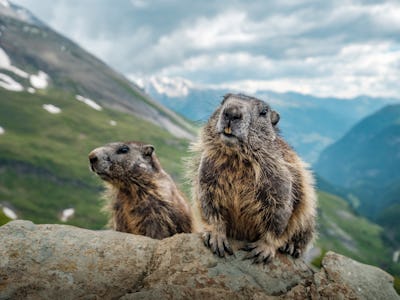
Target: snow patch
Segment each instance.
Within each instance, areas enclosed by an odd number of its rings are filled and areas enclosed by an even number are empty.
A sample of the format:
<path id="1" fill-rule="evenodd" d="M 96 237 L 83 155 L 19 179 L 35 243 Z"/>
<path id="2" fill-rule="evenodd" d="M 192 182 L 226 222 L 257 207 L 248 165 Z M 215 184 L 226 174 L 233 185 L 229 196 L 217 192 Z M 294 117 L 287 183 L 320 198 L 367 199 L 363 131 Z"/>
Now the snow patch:
<path id="1" fill-rule="evenodd" d="M 26 72 L 12 65 L 11 64 L 8 68 L 8 70 L 12 71 L 15 74 L 23 78 L 28 78 L 29 76 L 30 75 Z"/>
<path id="2" fill-rule="evenodd" d="M 43 71 L 39 70 L 38 74 L 34 74 L 30 75 L 30 74 L 12 65 L 10 58 L 4 50 L 0 46 L 0 68 L 11 71 L 16 75 L 23 78 L 29 78 L 31 85 L 35 88 L 39 89 L 43 89 L 48 86 L 48 82 L 49 76 L 45 73 Z M 0 85 L 7 89 L 15 91 L 19 91 L 23 90 L 23 86 L 18 83 L 7 75 L 3 74 L 3 84 L 4 85 Z M 8 76 L 6 79 L 4 76 Z"/>
<path id="3" fill-rule="evenodd" d="M 30 75 L 26 72 L 12 65 L 10 58 L 4 50 L 0 47 L 0 68 L 6 69 L 23 78 L 28 78 L 29 76 Z"/>
<path id="4" fill-rule="evenodd" d="M 30 87 L 26 90 L 30 93 L 33 94 L 37 91 L 33 88 L 31 87 Z"/>
<path id="5" fill-rule="evenodd" d="M 33 87 L 37 89 L 45 89 L 48 85 L 48 80 L 49 78 L 47 74 L 40 70 L 39 71 L 37 75 L 30 75 L 30 82 Z"/>
<path id="6" fill-rule="evenodd" d="M 3 209 L 2 210 L 5 215 L 9 218 L 13 220 L 17 219 L 17 216 L 15 212 L 11 209 L 7 207 L 3 207 Z"/>
<path id="7" fill-rule="evenodd" d="M 399 261 L 400 251 L 400 250 L 398 250 L 394 252 L 393 255 L 393 262 L 396 263 Z"/>
<path id="8" fill-rule="evenodd" d="M 7 69 L 11 64 L 11 61 L 9 57 L 5 51 L 0 47 L 0 67 L 3 68 Z"/>
<path id="9" fill-rule="evenodd" d="M 60 108 L 55 106 L 51 104 L 43 104 L 43 109 L 44 109 L 50 113 L 55 114 L 57 114 L 61 112 L 61 109 Z"/>
<path id="10" fill-rule="evenodd" d="M 69 219 L 73 217 L 75 213 L 75 209 L 73 208 L 66 208 L 68 209 L 64 209 L 61 214 L 60 220 L 63 222 L 67 222 Z"/>
<path id="11" fill-rule="evenodd" d="M 0 135 L 4 134 L 5 132 L 4 128 L 0 126 Z"/>
<path id="12" fill-rule="evenodd" d="M 76 99 L 79 101 L 84 103 L 90 107 L 98 111 L 101 111 L 102 109 L 102 107 L 94 101 L 88 98 L 86 98 L 80 95 L 76 95 Z"/>
<path id="13" fill-rule="evenodd" d="M 111 126 L 116 126 L 117 124 L 117 122 L 113 120 L 109 120 L 111 121 L 109 122 Z"/>
<path id="14" fill-rule="evenodd" d="M 24 89 L 22 85 L 6 74 L 0 73 L 0 87 L 2 87 L 5 89 L 12 91 L 21 91 Z"/>

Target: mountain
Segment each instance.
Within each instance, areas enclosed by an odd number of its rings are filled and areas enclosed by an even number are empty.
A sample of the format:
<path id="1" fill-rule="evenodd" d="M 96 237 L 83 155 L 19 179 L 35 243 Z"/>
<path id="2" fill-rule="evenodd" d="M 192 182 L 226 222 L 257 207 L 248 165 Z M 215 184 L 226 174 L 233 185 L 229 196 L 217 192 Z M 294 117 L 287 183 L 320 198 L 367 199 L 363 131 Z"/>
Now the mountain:
<path id="1" fill-rule="evenodd" d="M 0 81 L 0 86 L 15 90 L 28 90 L 34 93 L 36 88 L 47 85 L 72 94 L 81 96 L 87 99 L 93 99 L 102 106 L 130 113 L 166 129 L 178 137 L 193 138 L 194 129 L 191 124 L 170 110 L 158 104 L 131 82 L 98 59 L 81 48 L 76 44 L 55 32 L 32 15 L 27 10 L 3 0 L 0 6 L 0 66 L 1 70 Z"/>
<path id="2" fill-rule="evenodd" d="M 393 250 L 385 244 L 382 227 L 361 216 L 357 215 L 348 203 L 344 199 L 328 193 L 321 191 L 318 194 L 318 230 L 319 236 L 316 243 L 323 253 L 328 250 L 332 250 L 363 262 L 379 266 L 395 274 L 400 274 L 400 267 L 396 266 L 392 261 Z"/>
<path id="3" fill-rule="evenodd" d="M 154 144 L 164 167 L 176 180 L 181 181 L 181 158 L 185 155 L 189 139 L 193 138 L 195 131 L 194 126 L 175 113 L 157 103 L 127 79 L 75 44 L 52 30 L 24 9 L 3 0 L 0 4 L 0 206 L 20 218 L 29 219 L 38 223 L 66 223 L 88 228 L 103 228 L 107 218 L 100 213 L 102 182 L 89 171 L 87 155 L 94 148 L 113 141 L 139 140 Z"/>
<path id="4" fill-rule="evenodd" d="M 396 189 L 399 185 L 400 181 L 400 175 L 399 171 L 400 165 L 400 104 L 387 106 L 359 122 L 339 140 L 322 152 L 319 160 L 315 166 L 316 172 L 333 184 L 342 186 L 356 192 L 357 197 L 362 201 L 357 209 L 362 213 L 371 216 L 396 199 L 394 198 Z M 393 196 L 388 196 L 390 192 Z"/>
<path id="5" fill-rule="evenodd" d="M 344 135 L 350 128 L 360 120 L 373 112 L 389 103 L 399 103 L 400 99 L 393 99 L 362 97 L 347 100 L 335 98 L 321 98 L 295 93 L 277 93 L 269 91 L 260 91 L 254 95 L 269 102 L 273 108 L 277 110 L 281 116 L 280 126 L 282 134 L 307 162 L 312 163 L 316 162 L 321 151 Z M 171 80 L 173 79 L 153 77 L 146 81 L 141 82 L 144 89 L 162 104 L 190 119 L 199 123 L 204 122 L 219 104 L 224 94 L 231 91 L 219 89 L 195 88 L 191 83 L 181 79 Z"/>
<path id="6" fill-rule="evenodd" d="M 338 141 L 323 151 L 318 162 L 315 166 L 316 171 L 323 177 L 334 185 L 343 187 L 351 203 L 358 213 L 366 216 L 378 223 L 384 228 L 385 238 L 394 250 L 398 250 L 400 246 L 400 224 L 399 220 L 400 208 L 400 105 L 389 105 L 359 122 L 345 135 Z"/>

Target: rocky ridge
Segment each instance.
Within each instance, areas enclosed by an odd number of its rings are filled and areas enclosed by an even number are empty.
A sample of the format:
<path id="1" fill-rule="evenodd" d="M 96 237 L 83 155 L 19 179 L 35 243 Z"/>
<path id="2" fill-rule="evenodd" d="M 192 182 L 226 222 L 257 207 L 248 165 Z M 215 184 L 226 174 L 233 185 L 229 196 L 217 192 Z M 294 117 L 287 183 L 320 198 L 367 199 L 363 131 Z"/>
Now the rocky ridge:
<path id="1" fill-rule="evenodd" d="M 204 246 L 198 234 L 180 234 L 160 241 L 141 236 L 109 231 L 93 231 L 65 225 L 36 225 L 28 221 L 13 221 L 0 228 L 0 299 L 56 299 L 61 297 L 65 299 L 234 299 L 393 299 L 400 299 L 393 287 L 393 278 L 385 272 L 375 267 L 362 264 L 348 258 L 332 252 L 326 254 L 320 270 L 315 270 L 302 261 L 281 255 L 268 265 L 254 265 L 250 262 L 242 259 L 245 253 L 237 250 L 235 256 L 223 259 L 215 257 Z M 240 242 L 233 242 L 236 249 L 240 247 Z"/>

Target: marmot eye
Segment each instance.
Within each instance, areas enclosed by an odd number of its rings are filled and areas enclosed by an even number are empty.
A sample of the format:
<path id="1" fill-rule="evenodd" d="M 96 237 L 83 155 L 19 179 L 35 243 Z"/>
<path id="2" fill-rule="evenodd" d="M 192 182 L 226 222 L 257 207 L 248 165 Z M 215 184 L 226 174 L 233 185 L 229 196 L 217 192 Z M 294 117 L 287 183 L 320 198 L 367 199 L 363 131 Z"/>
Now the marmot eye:
<path id="1" fill-rule="evenodd" d="M 129 148 L 127 145 L 124 145 L 119 148 L 118 149 L 116 153 L 119 154 L 124 154 L 128 153 L 130 149 Z"/>
<path id="2" fill-rule="evenodd" d="M 261 110 L 260 115 L 261 116 L 265 116 L 267 114 L 268 110 L 268 109 L 269 108 L 265 107 Z"/>

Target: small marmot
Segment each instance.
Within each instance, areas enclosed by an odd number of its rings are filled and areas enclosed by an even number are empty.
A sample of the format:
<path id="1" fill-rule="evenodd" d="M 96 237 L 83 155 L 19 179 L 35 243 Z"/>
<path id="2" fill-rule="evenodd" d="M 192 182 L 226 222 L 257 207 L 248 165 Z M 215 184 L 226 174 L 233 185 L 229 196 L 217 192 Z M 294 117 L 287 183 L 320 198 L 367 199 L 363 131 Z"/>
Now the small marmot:
<path id="1" fill-rule="evenodd" d="M 246 245 L 243 249 L 249 252 L 246 258 L 254 259 L 254 263 L 268 262 L 275 256 L 277 249 L 298 258 L 313 239 L 315 230 L 316 196 L 312 174 L 303 162 L 287 143 L 280 137 L 277 125 L 280 118 L 278 113 L 272 110 L 268 104 L 256 98 L 240 94 L 226 94 L 221 104 L 211 116 L 203 129 L 197 142 L 192 145 L 192 150 L 195 154 L 189 165 L 193 187 L 193 195 L 198 205 L 206 231 L 203 236 L 206 245 L 216 254 L 222 257 L 227 253 L 233 253 L 226 237 L 246 241 Z"/>
<path id="2" fill-rule="evenodd" d="M 190 207 L 170 176 L 163 170 L 158 159 L 155 154 L 153 146 L 134 141 L 122 143 L 122 142 L 111 143 L 95 149 L 89 154 L 89 158 L 91 170 L 107 183 L 108 191 L 111 202 L 108 209 L 112 213 L 111 223 L 114 230 L 118 231 L 147 236 L 152 238 L 159 239 L 171 236 L 177 233 L 192 233 L 192 215 Z"/>

